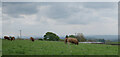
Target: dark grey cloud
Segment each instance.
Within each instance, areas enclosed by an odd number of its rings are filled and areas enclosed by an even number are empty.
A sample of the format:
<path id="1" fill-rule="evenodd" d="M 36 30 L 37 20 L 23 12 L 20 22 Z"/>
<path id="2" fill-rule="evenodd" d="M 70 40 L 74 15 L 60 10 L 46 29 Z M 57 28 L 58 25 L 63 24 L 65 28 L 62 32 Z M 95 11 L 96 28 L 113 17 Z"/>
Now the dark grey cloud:
<path id="1" fill-rule="evenodd" d="M 101 9 L 114 8 L 116 8 L 117 4 L 117 2 L 87 2 L 89 3 L 84 3 L 84 7 L 88 8 Z"/>
<path id="2" fill-rule="evenodd" d="M 92 12 L 90 11 L 89 10 L 90 9 L 98 10 L 98 11 L 102 9 L 102 10 L 105 9 L 111 9 L 116 8 L 116 4 L 118 3 L 115 3 L 111 2 L 113 3 L 109 2 L 110 3 L 104 2 L 88 2 L 86 3 L 82 2 L 84 3 L 78 2 L 80 3 L 75 2 L 77 3 L 43 3 L 51 6 L 48 10 L 50 11 L 44 12 L 46 16 L 50 18 L 61 19 L 63 18 L 64 19 L 68 17 L 69 17 L 75 13 L 81 12 L 82 13 L 82 14 Z M 86 12 L 85 9 L 83 8 L 89 9 L 88 10 Z M 84 11 L 84 13 L 83 13 L 82 12 L 83 11 Z M 80 7 L 84 7 L 82 8 Z"/>
<path id="3" fill-rule="evenodd" d="M 3 13 L 8 14 L 11 16 L 15 17 L 19 17 L 21 13 L 22 14 L 29 14 L 27 15 L 32 14 L 36 14 L 39 10 L 38 11 L 37 6 L 50 5 L 51 7 L 50 6 L 50 11 L 46 13 L 46 15 L 52 18 L 58 18 L 56 19 L 67 17 L 73 14 L 74 13 L 81 11 L 83 11 L 79 8 L 80 6 L 81 5 L 84 7 L 89 8 L 100 9 L 109 8 L 113 8 L 115 5 L 115 3 L 111 2 L 113 3 L 108 2 L 110 3 L 102 2 L 103 3 L 98 2 L 94 2 L 80 3 L 82 2 L 76 3 L 78 2 L 74 3 L 68 2 L 69 3 L 65 2 L 67 3 L 55 2 L 57 3 L 48 2 L 44 3 L 46 2 L 41 3 L 33 2 L 35 3 L 25 2 L 4 2 L 3 5 Z M 70 7 L 70 5 L 72 6 L 74 7 Z"/>
<path id="4" fill-rule="evenodd" d="M 60 19 L 64 18 L 64 19 L 70 16 L 75 13 L 79 12 L 81 9 L 74 7 L 73 6 L 77 6 L 78 4 L 70 3 L 53 3 L 51 6 L 50 10 L 49 10 L 48 14 L 45 14 L 49 16 L 48 17 L 56 19 Z M 72 4 L 72 7 L 71 6 Z M 80 6 L 78 6 L 78 7 L 79 7 Z"/>
<path id="5" fill-rule="evenodd" d="M 78 2 L 63 2 L 65 3 L 61 2 L 45 2 L 41 3 L 43 2 L 38 3 L 34 2 L 35 3 L 23 2 L 17 2 L 19 3 L 13 2 L 4 2 L 3 5 L 3 13 L 14 18 L 19 18 L 24 16 L 21 16 L 22 14 L 27 15 L 35 14 L 37 15 L 36 22 L 42 19 L 41 18 L 41 17 L 45 17 L 55 20 L 59 22 L 70 24 L 88 24 L 92 22 L 95 22 L 99 20 L 99 21 L 104 20 L 100 17 L 113 17 L 111 16 L 116 14 L 114 14 L 115 12 L 114 10 L 117 6 L 116 7 L 116 3 L 106 2 L 82 2 L 84 3 Z M 41 9 L 41 7 L 45 7 L 45 9 Z M 110 9 L 109 11 L 107 10 L 103 10 L 106 9 Z M 95 13 L 99 13 L 97 14 L 95 16 Z M 111 9 L 112 11 L 110 11 Z M 113 10 L 114 12 L 112 12 Z M 100 16 L 97 16 L 98 15 Z"/>
<path id="6" fill-rule="evenodd" d="M 53 31 L 57 33 L 60 33 L 60 35 L 65 35 L 71 33 L 73 34 L 77 32 L 80 32 L 88 34 L 117 34 L 116 31 L 118 30 L 116 30 L 118 26 L 117 25 L 117 20 L 116 16 L 117 12 L 116 7 L 118 6 L 112 6 L 113 4 L 116 5 L 116 3 L 101 3 L 103 2 L 97 3 L 81 3 L 65 2 L 67 3 L 59 2 L 60 3 L 53 2 L 55 3 L 49 2 L 33 3 L 29 3 L 23 2 L 25 3 L 18 2 L 20 3 L 12 2 L 4 2 L 3 5 L 3 19 L 7 19 L 4 21 L 3 22 L 3 31 L 5 35 L 9 34 L 18 35 L 19 33 L 18 29 L 19 30 L 20 29 L 19 27 L 21 26 L 23 31 L 23 35 L 42 35 L 48 31 Z M 102 6 L 100 5 L 103 4 Z M 23 15 L 25 16 L 20 16 Z M 110 5 L 107 5 L 108 4 Z M 85 24 L 87 25 L 84 25 Z M 112 28 L 114 29 L 111 29 Z"/>
<path id="7" fill-rule="evenodd" d="M 2 6 L 2 2 L 0 0 L 0 8 Z"/>
<path id="8" fill-rule="evenodd" d="M 15 18 L 20 17 L 21 13 L 22 14 L 28 15 L 37 13 L 38 9 L 37 11 L 37 6 L 34 2 L 34 4 L 30 3 L 18 2 L 3 2 L 3 13 L 6 14 L 7 14 L 12 17 L 17 17 Z"/>
<path id="9" fill-rule="evenodd" d="M 107 17 L 112 18 L 116 17 L 116 13 L 118 12 L 115 12 L 115 10 L 117 7 L 117 3 L 113 3 L 112 1 L 112 3 L 108 3 L 100 2 L 99 3 L 95 2 L 90 2 L 86 3 L 49 3 L 48 5 L 52 6 L 51 7 L 44 11 L 45 10 L 39 12 L 41 13 L 37 14 L 40 16 L 37 18 L 41 18 L 39 17 L 43 16 L 53 19 L 57 20 L 59 22 L 64 22 L 70 24 L 88 24 L 92 22 L 103 21 L 104 21 L 104 19 L 100 17 Z"/>

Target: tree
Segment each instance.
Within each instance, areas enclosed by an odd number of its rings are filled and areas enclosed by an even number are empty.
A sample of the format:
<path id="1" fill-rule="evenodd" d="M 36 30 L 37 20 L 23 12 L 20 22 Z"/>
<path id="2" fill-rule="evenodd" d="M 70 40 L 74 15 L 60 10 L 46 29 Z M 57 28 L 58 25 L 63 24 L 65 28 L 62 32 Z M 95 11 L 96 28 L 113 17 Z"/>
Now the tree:
<path id="1" fill-rule="evenodd" d="M 110 44 L 113 43 L 109 40 L 106 40 L 105 43 L 106 44 Z"/>
<path id="2" fill-rule="evenodd" d="M 59 39 L 59 35 L 58 37 L 55 33 L 49 32 L 47 32 L 44 36 L 44 40 L 54 41 L 58 41 Z"/>
<path id="3" fill-rule="evenodd" d="M 74 38 L 76 38 L 75 35 L 69 35 L 69 37 Z"/>
<path id="4" fill-rule="evenodd" d="M 95 42 L 93 40 L 89 39 L 89 40 L 86 41 L 90 42 Z"/>
<path id="5" fill-rule="evenodd" d="M 101 42 L 105 43 L 105 40 L 103 39 L 99 39 L 99 42 Z"/>
<path id="6" fill-rule="evenodd" d="M 76 38 L 77 38 L 79 42 L 85 42 L 86 40 L 83 34 L 81 33 L 77 33 Z"/>
<path id="7" fill-rule="evenodd" d="M 68 38 L 68 36 L 67 34 L 65 38 Z"/>

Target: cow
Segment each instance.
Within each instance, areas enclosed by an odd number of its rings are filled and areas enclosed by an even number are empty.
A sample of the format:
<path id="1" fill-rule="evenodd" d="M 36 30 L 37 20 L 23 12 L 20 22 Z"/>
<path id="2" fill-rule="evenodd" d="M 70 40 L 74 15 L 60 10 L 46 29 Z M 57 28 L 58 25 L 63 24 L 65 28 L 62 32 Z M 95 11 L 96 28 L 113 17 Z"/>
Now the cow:
<path id="1" fill-rule="evenodd" d="M 12 40 L 15 40 L 15 37 L 10 37 L 12 42 Z"/>
<path id="2" fill-rule="evenodd" d="M 5 41 L 6 40 L 10 40 L 11 39 L 7 36 L 4 36 Z"/>
<path id="3" fill-rule="evenodd" d="M 72 38 L 66 37 L 65 40 L 65 44 L 69 43 L 67 44 L 72 43 L 74 43 L 72 44 L 78 45 L 78 40 L 76 38 Z"/>
<path id="4" fill-rule="evenodd" d="M 30 41 L 31 39 L 34 43 L 34 38 L 32 37 L 30 37 Z"/>

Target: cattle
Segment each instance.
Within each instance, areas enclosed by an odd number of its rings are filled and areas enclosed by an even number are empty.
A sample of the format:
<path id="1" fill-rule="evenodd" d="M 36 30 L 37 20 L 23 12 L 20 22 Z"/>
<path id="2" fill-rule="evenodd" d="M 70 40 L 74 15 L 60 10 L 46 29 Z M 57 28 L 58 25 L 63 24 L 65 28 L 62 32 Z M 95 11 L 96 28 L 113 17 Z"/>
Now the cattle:
<path id="1" fill-rule="evenodd" d="M 30 37 L 30 41 L 31 39 L 33 43 L 34 42 L 34 38 L 32 37 Z"/>
<path id="2" fill-rule="evenodd" d="M 11 39 L 7 36 L 4 36 L 5 41 L 6 40 L 10 40 Z"/>
<path id="3" fill-rule="evenodd" d="M 10 37 L 12 42 L 12 40 L 15 40 L 15 37 Z"/>
<path id="4" fill-rule="evenodd" d="M 66 39 L 65 37 L 65 44 L 69 43 L 67 44 L 72 43 L 74 43 L 72 44 L 78 45 L 78 40 L 75 38 L 71 38 L 67 37 Z"/>
<path id="5" fill-rule="evenodd" d="M 10 37 L 12 36 L 8 37 L 9 36 L 4 36 L 4 39 L 10 40 L 12 40 L 10 41 L 15 40 L 15 37 Z"/>

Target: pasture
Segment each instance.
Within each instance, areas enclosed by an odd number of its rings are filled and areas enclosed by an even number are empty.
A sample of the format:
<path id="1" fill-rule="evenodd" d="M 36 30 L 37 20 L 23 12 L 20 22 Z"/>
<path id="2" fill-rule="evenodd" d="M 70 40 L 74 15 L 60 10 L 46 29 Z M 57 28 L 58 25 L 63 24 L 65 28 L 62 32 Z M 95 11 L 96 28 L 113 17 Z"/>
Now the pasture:
<path id="1" fill-rule="evenodd" d="M 118 46 L 107 45 L 101 44 L 91 44 L 79 43 L 79 45 L 75 45 L 73 44 L 67 45 L 63 43 L 65 42 L 59 41 L 43 41 L 37 40 L 34 42 L 33 42 L 29 40 L 14 40 L 16 41 L 3 40 L 2 43 L 3 44 L 2 49 L 3 47 L 2 51 L 3 55 L 117 55 L 118 53 Z"/>
<path id="2" fill-rule="evenodd" d="M 0 57 L 2 54 L 2 40 L 0 38 Z"/>

